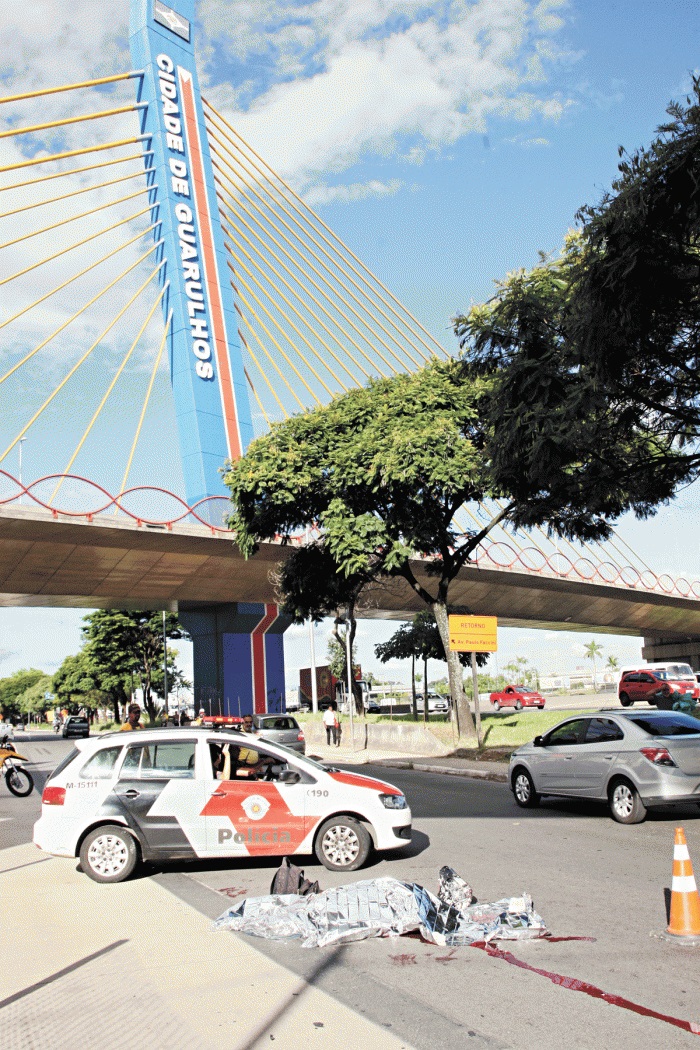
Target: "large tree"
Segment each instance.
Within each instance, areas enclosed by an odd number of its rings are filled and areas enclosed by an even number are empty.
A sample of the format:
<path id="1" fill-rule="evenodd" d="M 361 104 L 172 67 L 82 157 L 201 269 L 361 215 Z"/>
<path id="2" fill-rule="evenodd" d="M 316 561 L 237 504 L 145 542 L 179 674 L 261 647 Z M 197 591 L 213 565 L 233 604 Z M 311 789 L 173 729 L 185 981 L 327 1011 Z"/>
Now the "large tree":
<path id="1" fill-rule="evenodd" d="M 111 695 L 117 712 L 119 699 L 124 703 L 131 691 L 130 683 L 142 689 L 144 706 L 151 720 L 157 717 L 156 697 L 164 697 L 163 648 L 163 613 L 150 611 L 98 610 L 84 617 L 83 637 L 85 642 L 85 652 L 100 688 Z M 175 614 L 168 613 L 165 617 L 165 632 L 168 639 L 187 637 Z M 185 684 L 181 674 L 175 666 L 173 652 L 168 650 L 168 680 L 169 690 L 176 684 Z"/>
<path id="2" fill-rule="evenodd" d="M 484 437 L 480 405 L 488 390 L 484 381 L 464 382 L 459 362 L 432 362 L 418 373 L 373 382 L 334 400 L 331 404 L 273 426 L 270 433 L 252 443 L 245 457 L 230 466 L 225 476 L 235 508 L 229 523 L 245 556 L 253 554 L 259 541 L 279 534 L 285 540 L 317 522 L 322 534 L 318 545 L 326 552 L 338 578 L 361 582 L 394 576 L 401 577 L 432 611 L 447 650 L 449 586 L 488 531 L 510 512 L 508 506 L 478 533 L 465 534 L 454 518 L 463 503 L 492 495 L 488 467 L 483 456 Z M 448 652 L 448 669 L 460 734 L 473 738 L 475 729 L 464 692 L 458 654 Z M 417 558 L 430 575 L 431 584 L 419 577 Z"/>

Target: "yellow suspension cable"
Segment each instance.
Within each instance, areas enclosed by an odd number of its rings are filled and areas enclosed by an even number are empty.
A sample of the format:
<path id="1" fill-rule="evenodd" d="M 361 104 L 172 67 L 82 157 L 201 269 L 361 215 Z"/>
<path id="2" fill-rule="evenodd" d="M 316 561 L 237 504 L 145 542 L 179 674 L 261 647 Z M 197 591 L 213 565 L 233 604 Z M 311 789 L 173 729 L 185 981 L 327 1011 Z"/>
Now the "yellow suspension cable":
<path id="1" fill-rule="evenodd" d="M 143 142 L 148 136 L 141 135 L 103 144 L 44 156 L 0 167 L 0 173 L 11 171 L 81 155 L 85 155 L 127 145 L 134 145 Z"/>
<path id="2" fill-rule="evenodd" d="M 166 322 L 158 353 L 155 360 L 136 430 L 121 485 L 121 493 L 126 491 L 127 482 L 135 452 L 140 435 L 146 412 L 163 352 L 165 347 L 171 324 L 173 312 L 170 308 Z"/>
<path id="3" fill-rule="evenodd" d="M 340 346 L 345 353 L 345 347 L 316 314 L 307 305 L 306 300 L 294 291 L 289 281 L 282 276 L 270 262 L 270 257 L 274 258 L 283 267 L 283 263 L 272 250 L 263 253 L 254 245 L 252 240 L 236 226 L 236 231 L 246 242 L 248 246 L 267 266 L 263 269 L 238 241 L 233 233 L 234 225 L 221 209 L 219 213 L 228 227 L 227 235 L 233 240 L 237 250 L 247 258 L 259 273 L 263 274 L 272 273 L 293 296 L 300 301 L 304 308 L 322 328 L 324 332 Z M 323 347 L 350 378 L 355 387 L 358 381 L 347 366 L 321 337 L 308 319 L 295 307 L 293 302 L 276 286 L 274 291 L 296 315 L 304 326 L 310 330 Z M 345 391 L 349 388 L 332 372 L 324 361 L 326 368 Z M 348 355 L 368 380 L 369 375 L 355 360 L 352 355 Z"/>
<path id="4" fill-rule="evenodd" d="M 338 312 L 357 334 L 360 339 L 364 340 L 382 360 L 391 373 L 396 374 L 397 370 L 386 358 L 377 347 L 374 340 L 380 343 L 397 362 L 401 371 L 405 371 L 405 363 L 398 356 L 372 328 L 362 316 L 341 296 L 337 296 L 337 289 L 308 259 L 300 250 L 292 239 L 285 234 L 270 217 L 270 206 L 263 212 L 265 221 L 276 230 L 284 241 L 301 259 L 302 267 L 311 269 L 331 290 L 331 296 L 326 292 L 322 292 L 329 300 L 336 296 L 343 305 L 347 309 L 370 331 L 375 340 L 371 339 L 361 331 L 344 311 L 337 307 Z M 260 211 L 253 203 L 245 190 L 238 189 L 236 192 L 250 203 L 256 211 Z M 293 232 L 287 223 L 281 218 L 282 225 L 294 236 Z M 305 246 L 306 253 L 316 259 L 315 253 Z M 266 199 L 260 197 L 253 189 L 254 196 L 264 204 Z M 212 152 L 221 157 L 212 144 Z M 325 264 L 321 263 L 324 269 L 330 273 Z M 265 231 L 267 236 L 272 236 L 269 231 Z"/>
<path id="5" fill-rule="evenodd" d="M 120 252 L 142 238 L 154 229 L 157 224 L 153 224 L 115 249 L 111 249 L 99 259 L 91 263 L 85 268 L 48 292 L 37 300 L 24 307 L 5 321 L 0 323 L 0 330 L 8 325 L 78 279 L 99 265 L 115 256 Z"/>
<path id="6" fill-rule="evenodd" d="M 22 182 L 0 186 L 0 192 L 22 188 L 40 183 L 87 172 L 92 172 L 101 168 L 123 163 L 133 160 L 137 160 L 143 163 L 143 153 L 135 153 L 123 157 L 115 158 L 92 165 L 65 170 L 48 175 L 41 176 Z M 143 171 L 143 167 L 138 170 Z"/>
<path id="7" fill-rule="evenodd" d="M 31 126 L 16 128 L 0 132 L 0 139 L 51 129 L 82 122 L 119 115 L 130 112 L 135 112 L 143 106 L 139 103 L 129 105 L 108 110 L 75 116 Z"/>
<path id="8" fill-rule="evenodd" d="M 262 319 L 239 289 L 237 290 L 242 302 L 250 312 L 286 362 L 303 385 L 313 400 L 320 406 L 322 402 L 309 385 Z M 252 297 L 261 309 L 270 317 L 269 312 L 249 286 L 240 273 L 236 273 L 236 279 Z M 299 350 L 295 347 L 297 353 L 308 367 L 309 367 Z M 329 395 L 333 397 L 332 392 L 323 384 Z"/>
<path id="9" fill-rule="evenodd" d="M 124 272 L 114 279 L 69 318 L 20 361 L 9 369 L 0 379 L 0 386 L 20 368 L 91 306 L 104 294 L 112 288 L 158 248 L 163 243 L 162 239 L 155 243 L 139 258 L 128 267 Z"/>
<path id="10" fill-rule="evenodd" d="M 337 324 L 313 295 L 301 284 L 293 271 L 282 262 L 273 250 L 268 247 L 266 252 L 262 252 L 245 234 L 231 218 L 232 214 L 221 210 L 220 214 L 228 229 L 228 234 L 235 242 L 234 228 L 256 254 L 265 262 L 267 270 L 275 275 L 298 300 L 311 315 L 316 323 L 320 325 L 329 338 L 333 340 L 352 361 L 356 368 L 369 380 L 370 374 L 352 355 L 347 348 L 326 324 L 307 306 L 307 299 L 311 301 L 331 319 L 333 324 Z M 344 369 L 351 379 L 354 385 L 357 385 L 356 378 L 340 358 L 321 338 L 299 311 L 292 307 L 295 312 L 310 329 L 340 366 Z M 275 259 L 280 265 L 304 291 L 304 296 L 299 294 L 269 261 L 269 257 Z M 283 293 L 279 294 L 288 302 Z M 233 268 L 229 261 L 229 268 Z"/>
<path id="11" fill-rule="evenodd" d="M 52 255 L 45 258 L 6 278 L 0 280 L 0 286 L 4 285 L 15 279 L 20 277 L 46 263 L 53 261 L 58 258 L 77 248 L 81 247 L 100 236 L 120 227 L 153 210 L 153 205 L 149 206 L 134 214 L 118 221 L 115 223 L 67 247 Z M 157 224 L 153 224 L 150 229 Z"/>
<path id="12" fill-rule="evenodd" d="M 302 411 L 306 411 L 306 408 L 284 375 L 279 366 L 262 342 L 260 338 L 248 319 L 238 306 L 236 306 L 237 310 L 241 319 L 251 333 L 263 352 L 279 375 L 282 381 L 299 405 Z M 232 286 L 237 296 L 238 290 L 232 281 Z"/>
<path id="13" fill-rule="evenodd" d="M 272 234 L 264 230 L 266 235 L 280 250 L 289 260 L 296 269 L 291 269 L 281 262 L 278 256 L 273 256 L 284 268 L 296 282 L 303 288 L 305 295 L 308 295 L 317 307 L 326 315 L 333 325 L 341 331 L 343 335 L 367 361 L 372 370 L 378 372 L 384 378 L 388 378 L 387 373 L 382 370 L 368 355 L 361 347 L 334 317 L 330 313 L 308 290 L 299 279 L 297 262 Z M 304 275 L 306 279 L 319 294 L 322 297 L 330 301 L 325 291 L 316 283 L 312 277 L 305 273 Z M 239 220 L 249 232 L 264 244 L 263 240 L 250 225 L 234 210 L 231 213 L 237 216 Z M 372 344 L 360 332 L 360 337 L 372 348 Z M 341 310 L 337 311 L 344 320 L 347 320 Z M 244 206 L 243 210 L 248 214 L 247 210 Z M 268 252 L 270 249 L 266 245 Z M 353 327 L 351 322 L 347 322 Z M 389 367 L 391 373 L 393 370 Z M 383 359 L 382 355 L 378 355 Z"/>
<path id="14" fill-rule="evenodd" d="M 329 370 L 326 363 L 318 352 L 309 341 L 299 330 L 295 324 L 283 310 L 275 304 L 279 314 L 292 328 L 319 360 L 325 369 Z M 294 344 L 289 341 L 317 380 L 323 387 L 332 399 L 336 393 L 332 391 L 316 372 Z M 261 293 L 274 302 L 262 285 L 239 258 L 237 273 L 243 270 L 255 284 Z M 256 297 L 256 300 L 286 339 L 288 339 L 286 332 L 269 311 Z M 343 390 L 347 392 L 348 388 L 342 385 L 335 375 L 331 372 L 332 377 L 340 384 Z"/>
<path id="15" fill-rule="evenodd" d="M 620 572 L 622 568 L 617 562 L 614 556 L 607 553 L 602 545 L 601 541 L 596 541 L 596 546 L 599 550 L 595 550 L 586 540 L 581 540 L 581 545 L 584 551 L 588 552 L 591 558 L 596 565 L 600 565 L 603 560 L 601 556 L 604 556 L 606 560 L 610 561 Z"/>
<path id="16" fill-rule="evenodd" d="M 165 260 L 162 260 L 147 279 L 122 309 L 103 331 L 63 379 L 16 437 L 0 456 L 0 464 L 4 459 L 26 433 L 88 357 L 104 338 L 153 279 L 165 264 Z"/>
<path id="17" fill-rule="evenodd" d="M 417 346 L 405 332 L 400 330 L 396 325 L 369 295 L 366 289 L 368 285 L 365 279 L 365 287 L 359 284 L 339 265 L 337 249 L 334 255 L 325 250 L 323 246 L 304 225 L 300 223 L 286 206 L 286 198 L 282 197 L 281 202 L 274 199 L 269 191 L 261 187 L 271 201 L 271 205 L 276 208 L 280 208 L 291 220 L 304 236 L 308 238 L 331 263 L 335 270 L 349 281 L 354 288 L 370 303 L 371 310 L 354 295 L 340 277 L 334 273 L 333 269 L 327 266 L 314 251 L 305 244 L 305 250 L 317 260 L 360 308 L 372 316 L 373 324 L 377 326 L 384 332 L 388 339 L 395 343 L 401 351 L 416 367 L 420 367 L 420 363 L 408 350 L 406 344 L 412 347 L 419 355 L 423 362 L 429 360 L 425 353 Z M 254 170 L 258 170 L 254 163 L 245 158 L 238 148 L 232 143 L 237 152 L 236 157 L 227 150 L 226 155 L 229 160 L 229 166 L 234 165 L 243 169 L 246 177 L 241 179 L 244 185 L 253 185 L 247 177 L 249 173 L 248 169 L 244 167 L 244 162 L 249 163 Z M 397 340 L 376 317 L 371 315 L 371 311 L 380 315 L 400 333 L 401 341 Z M 290 234 L 298 240 L 303 239 L 287 223 L 281 220 Z M 212 130 L 211 137 L 216 141 L 223 145 Z M 380 340 L 389 352 L 393 353 L 385 342 Z M 253 182 L 260 185 L 259 181 L 253 177 Z M 230 142 L 230 138 L 223 133 L 225 138 Z M 406 367 L 401 361 L 401 368 Z"/>
<path id="18" fill-rule="evenodd" d="M 148 325 L 170 282 L 166 281 L 156 299 L 152 305 L 143 323 L 110 383 L 70 459 L 63 473 L 64 475 L 68 474 L 101 413 L 118 380 L 132 355 L 143 333 Z M 61 477 L 57 483 L 48 501 L 50 505 L 63 483 L 65 477 Z"/>
<path id="19" fill-rule="evenodd" d="M 7 242 L 0 244 L 0 250 L 28 240 L 36 236 L 52 231 L 75 221 L 80 220 L 117 205 L 134 199 L 150 192 L 151 187 L 146 186 L 129 195 L 97 206 L 84 212 L 74 215 L 43 228 L 35 230 Z"/>
<path id="20" fill-rule="evenodd" d="M 643 565 L 645 569 L 655 575 L 657 575 L 646 563 L 636 551 L 625 541 L 623 537 L 616 533 L 616 537 L 627 549 L 633 557 Z M 620 555 L 623 558 L 629 557 L 619 550 L 619 549 L 611 536 L 607 542 L 611 544 Z"/>
<path id="21" fill-rule="evenodd" d="M 201 98 L 205 108 L 215 114 L 248 152 L 252 154 L 274 177 L 275 183 L 262 173 L 263 177 L 272 185 L 281 184 L 289 195 L 299 202 L 301 209 L 297 209 L 292 201 L 291 206 L 302 215 L 310 225 L 309 215 L 330 235 L 332 241 L 325 237 L 321 230 L 320 235 L 332 250 L 338 251 L 332 242 L 336 242 L 358 265 L 397 305 L 402 313 L 397 312 L 378 292 L 377 294 L 384 304 L 399 320 L 404 327 L 408 327 L 405 316 L 426 335 L 432 346 L 417 333 L 413 333 L 427 349 L 430 357 L 435 356 L 435 348 L 444 356 L 449 356 L 446 351 L 398 299 L 333 231 L 302 199 L 239 134 L 206 99 Z M 360 280 L 367 280 L 349 261 L 347 264 Z"/>
<path id="22" fill-rule="evenodd" d="M 95 190 L 104 188 L 142 176 L 155 171 L 155 168 L 142 169 L 135 172 L 102 183 L 92 184 L 53 198 L 49 198 L 8 211 L 0 214 L 0 219 L 20 214 L 23 212 L 51 204 L 51 205 Z"/>
<path id="23" fill-rule="evenodd" d="M 0 98 L 0 104 L 25 100 L 42 96 L 64 92 L 71 90 L 96 86 L 141 76 L 144 75 L 139 71 L 132 71 L 127 73 L 117 74 L 106 77 L 50 88 L 42 89 Z"/>
<path id="24" fill-rule="evenodd" d="M 246 367 L 244 367 L 244 374 L 248 384 L 254 396 L 258 406 L 262 414 L 268 429 L 271 427 L 271 422 L 268 416 L 253 384 L 250 376 Z"/>
<path id="25" fill-rule="evenodd" d="M 277 403 L 284 417 L 289 419 L 289 414 L 277 394 L 269 379 L 265 370 L 263 370 L 253 350 L 249 345 L 243 332 L 238 327 L 238 334 L 244 347 L 252 359 L 264 381 L 265 381 L 273 397 Z M 245 320 L 236 302 L 235 307 L 237 312 L 242 321 L 246 321 Z"/>

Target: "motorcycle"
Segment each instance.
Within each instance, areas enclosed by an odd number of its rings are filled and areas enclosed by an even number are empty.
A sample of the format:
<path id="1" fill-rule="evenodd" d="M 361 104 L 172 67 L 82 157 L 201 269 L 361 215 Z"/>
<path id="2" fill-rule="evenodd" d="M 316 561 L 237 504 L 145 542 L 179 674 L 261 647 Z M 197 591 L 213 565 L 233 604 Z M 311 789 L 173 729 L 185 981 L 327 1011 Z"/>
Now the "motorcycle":
<path id="1" fill-rule="evenodd" d="M 8 736 L 4 736 L 0 741 L 0 772 L 4 776 L 9 791 L 17 797 L 25 797 L 31 794 L 35 785 L 30 773 L 22 767 L 15 764 L 17 762 L 27 762 L 27 758 L 18 754 Z"/>

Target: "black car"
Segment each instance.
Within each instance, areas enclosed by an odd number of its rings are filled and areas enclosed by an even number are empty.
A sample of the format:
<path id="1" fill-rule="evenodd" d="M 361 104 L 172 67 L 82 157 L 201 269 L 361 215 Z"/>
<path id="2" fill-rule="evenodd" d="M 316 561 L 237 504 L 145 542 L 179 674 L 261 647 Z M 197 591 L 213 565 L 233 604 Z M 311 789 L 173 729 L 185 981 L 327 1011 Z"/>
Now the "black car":
<path id="1" fill-rule="evenodd" d="M 89 737 L 89 723 L 86 716 L 78 715 L 69 715 L 64 722 L 62 729 L 62 738 L 75 737 Z"/>

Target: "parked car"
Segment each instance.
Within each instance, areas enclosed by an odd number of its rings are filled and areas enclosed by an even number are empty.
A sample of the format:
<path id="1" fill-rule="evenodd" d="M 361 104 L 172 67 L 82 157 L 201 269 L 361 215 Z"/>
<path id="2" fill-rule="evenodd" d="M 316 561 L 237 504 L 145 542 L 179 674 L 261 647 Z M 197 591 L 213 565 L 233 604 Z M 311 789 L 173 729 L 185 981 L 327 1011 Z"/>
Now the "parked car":
<path id="1" fill-rule="evenodd" d="M 540 711 L 545 707 L 545 697 L 539 692 L 522 685 L 508 685 L 500 692 L 492 692 L 489 699 L 494 709 L 498 711 L 503 707 L 512 707 L 519 711 L 526 707 L 537 707 Z"/>
<path id="2" fill-rule="evenodd" d="M 509 767 L 509 782 L 517 804 L 522 807 L 537 806 L 542 796 L 577 797 L 607 802 L 612 819 L 629 825 L 644 820 L 648 807 L 700 803 L 700 719 L 684 713 L 672 711 L 625 711 L 603 709 L 593 716 L 570 718 L 513 752 Z"/>
<path id="3" fill-rule="evenodd" d="M 280 744 L 300 753 L 305 754 L 306 745 L 303 731 L 294 717 L 288 714 L 254 715 L 254 724 L 256 731 L 256 735 L 265 740 Z"/>
<path id="4" fill-rule="evenodd" d="M 428 714 L 441 714 L 448 713 L 450 709 L 450 698 L 429 691 L 428 696 Z M 416 706 L 418 711 L 422 712 L 424 709 L 424 701 L 423 694 L 416 694 Z"/>
<path id="5" fill-rule="evenodd" d="M 34 844 L 51 855 L 80 858 L 81 870 L 96 882 L 115 883 L 127 879 L 140 861 L 194 861 L 204 858 L 248 858 L 313 853 L 330 871 L 354 871 L 365 863 L 371 849 L 396 851 L 411 841 L 411 813 L 402 790 L 386 782 L 354 772 L 335 770 L 277 744 L 229 730 L 190 726 L 186 729 L 161 729 L 107 734 L 80 742 L 47 779 L 42 796 L 41 816 L 34 826 Z M 254 772 L 245 764 L 233 767 L 228 781 L 216 777 L 217 762 L 228 744 L 230 750 L 251 746 L 252 739 L 266 771 Z"/>
<path id="6" fill-rule="evenodd" d="M 674 702 L 684 694 L 690 693 L 694 701 L 700 697 L 700 686 L 693 680 L 671 678 L 666 670 L 653 670 L 647 669 L 628 671 L 621 676 L 618 688 L 619 701 L 623 707 L 631 706 L 637 701 L 644 701 L 663 709 L 671 709 Z"/>
<path id="7" fill-rule="evenodd" d="M 62 727 L 62 738 L 77 737 L 89 737 L 89 722 L 86 716 L 80 715 L 68 715 L 65 720 Z"/>

